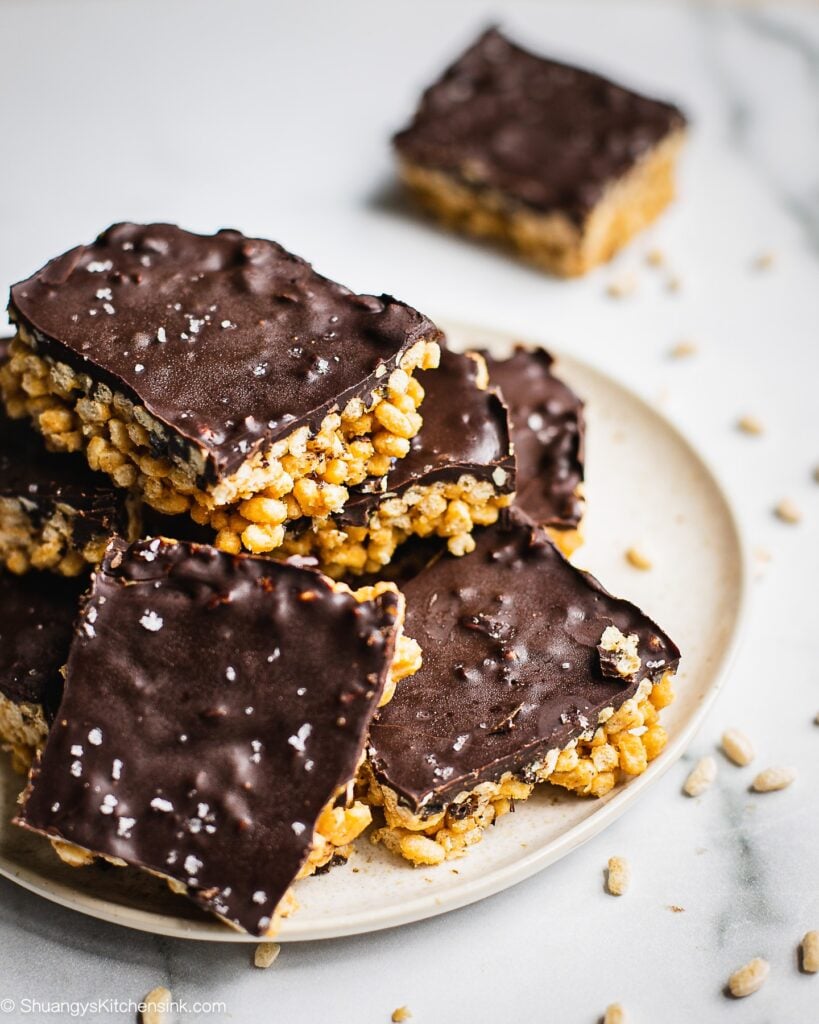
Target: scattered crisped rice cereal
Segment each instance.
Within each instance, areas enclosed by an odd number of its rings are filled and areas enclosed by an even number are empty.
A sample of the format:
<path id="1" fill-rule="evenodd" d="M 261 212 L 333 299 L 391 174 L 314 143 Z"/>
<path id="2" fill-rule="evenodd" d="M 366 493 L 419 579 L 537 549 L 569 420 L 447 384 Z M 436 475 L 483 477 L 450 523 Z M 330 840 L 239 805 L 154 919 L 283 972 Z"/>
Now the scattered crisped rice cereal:
<path id="1" fill-rule="evenodd" d="M 630 882 L 630 867 L 629 863 L 625 858 L 619 857 L 611 857 L 608 862 L 607 883 L 607 890 L 611 895 L 618 896 L 625 894 Z"/>
<path id="2" fill-rule="evenodd" d="M 621 1003 L 612 1003 L 607 1008 L 603 1020 L 603 1024 L 628 1024 L 628 1017 Z"/>
<path id="3" fill-rule="evenodd" d="M 412 1013 L 407 1006 L 401 1006 L 394 1010 L 391 1016 L 391 1021 L 395 1024 L 400 1024 L 405 1021 L 406 1021 L 412 1017 Z"/>
<path id="4" fill-rule="evenodd" d="M 802 969 L 806 972 L 811 973 L 815 973 L 819 972 L 819 930 L 811 930 L 806 933 L 801 943 L 802 953 Z"/>
<path id="5" fill-rule="evenodd" d="M 654 267 L 662 267 L 665 263 L 665 254 L 660 248 L 653 248 L 646 253 L 645 261 L 647 265 Z"/>
<path id="6" fill-rule="evenodd" d="M 679 905 L 669 905 L 668 908 L 671 912 L 677 914 L 685 912 L 685 908 Z"/>
<path id="7" fill-rule="evenodd" d="M 638 547 L 632 546 L 626 550 L 625 556 L 630 565 L 642 571 L 648 571 L 653 567 L 653 563 L 644 551 Z"/>
<path id="8" fill-rule="evenodd" d="M 756 547 L 753 552 L 755 559 L 760 562 L 766 563 L 771 561 L 772 555 L 768 549 L 761 547 Z"/>
<path id="9" fill-rule="evenodd" d="M 801 511 L 794 501 L 788 498 L 783 498 L 775 507 L 774 512 L 777 517 L 782 521 L 789 524 L 796 524 L 800 522 L 802 517 Z"/>
<path id="10" fill-rule="evenodd" d="M 813 473 L 813 478 L 815 482 L 819 483 L 819 465 L 818 465 L 814 468 Z"/>
<path id="11" fill-rule="evenodd" d="M 675 293 L 681 290 L 682 282 L 679 276 L 675 275 L 670 275 L 666 281 L 666 289 L 670 292 Z"/>
<path id="12" fill-rule="evenodd" d="M 771 767 L 759 773 L 754 779 L 752 785 L 753 790 L 757 792 L 768 792 L 781 790 L 790 786 L 795 780 L 798 772 L 792 767 Z"/>
<path id="13" fill-rule="evenodd" d="M 814 718 L 814 723 L 819 726 L 819 712 L 817 712 Z"/>
<path id="14" fill-rule="evenodd" d="M 702 795 L 711 785 L 715 780 L 717 772 L 717 765 L 713 757 L 705 756 L 699 760 L 686 779 L 683 789 L 688 796 L 695 797 Z"/>
<path id="15" fill-rule="evenodd" d="M 728 987 L 731 995 L 737 998 L 742 998 L 757 992 L 767 978 L 770 970 L 769 962 L 758 957 L 753 959 L 731 975 L 728 981 Z"/>
<path id="16" fill-rule="evenodd" d="M 759 270 L 766 270 L 771 268 L 775 262 L 775 254 L 771 251 L 765 251 L 756 256 L 753 262 L 754 269 Z"/>
<path id="17" fill-rule="evenodd" d="M 143 1000 L 144 1008 L 141 1013 L 142 1024 L 163 1024 L 166 1020 L 166 1010 L 172 999 L 171 993 L 165 986 L 157 986 L 146 995 Z"/>
<path id="18" fill-rule="evenodd" d="M 742 767 L 746 766 L 754 759 L 756 752 L 752 742 L 747 735 L 736 729 L 728 729 L 722 735 L 722 748 L 727 757 L 735 764 Z"/>
<path id="19" fill-rule="evenodd" d="M 678 342 L 670 351 L 671 357 L 676 359 L 687 358 L 695 355 L 698 351 L 698 346 L 693 341 L 684 339 Z"/>
<path id="20" fill-rule="evenodd" d="M 637 280 L 635 275 L 631 274 L 625 274 L 610 282 L 606 289 L 606 293 L 609 297 L 618 299 L 627 297 L 633 294 L 637 288 Z"/>
<path id="21" fill-rule="evenodd" d="M 745 434 L 757 436 L 763 434 L 765 429 L 763 423 L 757 417 L 747 414 L 740 417 L 737 422 L 737 428 Z"/>
<path id="22" fill-rule="evenodd" d="M 257 945 L 255 949 L 254 960 L 255 967 L 264 969 L 270 967 L 275 961 L 279 955 L 281 948 L 279 944 L 271 942 L 262 942 Z"/>

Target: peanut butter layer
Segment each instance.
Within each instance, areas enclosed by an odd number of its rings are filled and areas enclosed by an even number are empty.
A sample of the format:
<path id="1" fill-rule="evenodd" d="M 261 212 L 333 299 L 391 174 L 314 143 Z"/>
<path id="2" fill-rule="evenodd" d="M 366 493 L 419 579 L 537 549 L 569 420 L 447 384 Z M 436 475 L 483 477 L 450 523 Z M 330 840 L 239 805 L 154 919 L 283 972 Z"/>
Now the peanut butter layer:
<path id="1" fill-rule="evenodd" d="M 34 767 L 17 823 L 74 848 L 146 869 L 167 878 L 174 888 L 236 927 L 258 935 L 266 932 L 286 891 L 311 858 L 319 818 L 344 817 L 343 791 L 356 775 L 371 717 L 388 680 L 403 601 L 393 590 L 362 599 L 307 567 L 241 555 L 231 556 L 206 546 L 153 539 L 130 546 L 113 540 L 96 574 L 68 658 L 64 699 L 40 760 Z"/>

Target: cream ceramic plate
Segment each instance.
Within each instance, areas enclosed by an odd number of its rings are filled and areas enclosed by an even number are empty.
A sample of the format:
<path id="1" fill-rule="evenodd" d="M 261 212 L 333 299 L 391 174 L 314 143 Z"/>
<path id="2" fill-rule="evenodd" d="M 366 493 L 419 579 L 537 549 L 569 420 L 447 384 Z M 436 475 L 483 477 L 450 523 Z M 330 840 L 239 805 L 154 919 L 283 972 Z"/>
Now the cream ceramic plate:
<path id="1" fill-rule="evenodd" d="M 281 940 L 311 940 L 365 932 L 416 921 L 468 904 L 515 884 L 563 856 L 612 822 L 681 756 L 715 698 L 736 643 L 746 576 L 737 526 L 722 491 L 698 455 L 662 416 L 613 380 L 567 355 L 558 359 L 559 374 L 587 401 L 588 437 L 586 542 L 573 561 L 594 571 L 610 590 L 632 598 L 663 626 L 684 650 L 676 702 L 662 714 L 670 739 L 664 754 L 642 775 L 602 800 L 577 799 L 543 785 L 457 863 L 457 876 L 448 869 L 415 869 L 362 840 L 350 865 L 298 884 L 299 911 L 282 926 Z M 255 941 L 203 916 L 183 898 L 171 895 L 163 884 L 136 871 L 112 868 L 70 869 L 59 863 L 47 844 L 7 824 L 0 828 L 0 873 L 51 900 L 98 918 L 155 933 L 214 941 Z M 503 336 L 470 328 L 450 327 L 452 345 L 491 347 L 502 355 L 509 343 Z M 9 820 L 20 780 L 13 777 L 4 758 L 0 794 L 0 821 Z M 649 546 L 654 565 L 651 572 L 639 572 L 625 563 L 623 551 L 638 540 Z"/>

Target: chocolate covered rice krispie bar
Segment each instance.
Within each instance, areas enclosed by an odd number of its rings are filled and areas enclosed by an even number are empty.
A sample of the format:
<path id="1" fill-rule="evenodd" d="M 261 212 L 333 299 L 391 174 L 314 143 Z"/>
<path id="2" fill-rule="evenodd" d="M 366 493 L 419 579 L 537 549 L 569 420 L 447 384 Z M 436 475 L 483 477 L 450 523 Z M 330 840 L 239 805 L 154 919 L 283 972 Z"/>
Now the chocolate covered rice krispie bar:
<path id="1" fill-rule="evenodd" d="M 658 215 L 673 198 L 675 165 L 685 134 L 686 121 L 678 107 L 643 96 L 590 72 L 533 54 L 492 28 L 484 33 L 424 94 L 410 125 L 394 137 L 402 179 L 420 202 L 445 224 L 469 234 L 497 239 L 543 269 L 565 276 L 582 274 L 611 256 Z"/>
<path id="2" fill-rule="evenodd" d="M 567 557 L 582 543 L 581 523 L 584 509 L 583 485 L 585 461 L 585 423 L 583 401 L 552 372 L 554 360 L 544 349 L 516 346 L 509 356 L 500 359 L 484 353 L 492 385 L 500 388 L 509 412 L 516 463 L 516 483 L 515 506 L 535 522 L 544 527 L 552 540 Z"/>
<path id="3" fill-rule="evenodd" d="M 128 500 L 127 494 L 113 486 L 103 474 L 93 472 L 80 455 L 67 456 L 50 453 L 39 435 L 26 422 L 11 420 L 0 407 L 0 561 L 9 571 L 20 574 L 32 569 L 47 569 L 66 575 L 77 575 L 100 560 L 110 537 L 115 533 L 135 538 L 139 528 L 138 502 Z M 0 341 L 0 363 L 7 354 L 7 342 Z"/>
<path id="4" fill-rule="evenodd" d="M 515 485 L 515 463 L 506 408 L 497 391 L 489 387 L 485 359 L 477 353 L 462 354 L 443 349 L 438 369 L 418 374 L 426 395 L 423 426 L 411 443 L 409 451 L 382 480 L 368 481 L 353 490 L 343 510 L 324 520 L 314 520 L 285 541 L 282 552 L 316 556 L 323 570 L 336 577 L 351 573 L 379 573 L 391 560 L 398 546 L 412 536 L 446 538 L 448 550 L 457 556 L 473 549 L 472 529 L 496 522 L 500 511 L 511 502 Z"/>
<path id="5" fill-rule="evenodd" d="M 370 808 L 352 797 L 352 784 L 363 757 L 367 728 L 392 679 L 417 667 L 417 645 L 402 640 L 403 597 L 387 584 L 356 593 L 301 565 L 220 552 L 213 547 L 155 539 L 130 546 L 112 540 L 86 599 L 68 659 L 63 700 L 41 756 L 35 764 L 15 823 L 49 837 L 64 860 L 79 866 L 97 857 L 150 871 L 235 928 L 262 936 L 289 904 L 292 882 L 349 854 L 351 841 L 370 823 Z"/>
<path id="6" fill-rule="evenodd" d="M 0 571 L 0 745 L 11 754 L 13 766 L 20 771 L 27 771 L 37 750 L 41 748 L 60 701 L 63 680 L 60 671 L 66 661 L 82 595 L 88 584 L 87 573 L 79 577 L 64 578 L 41 572 L 31 572 L 22 576 Z"/>
<path id="7" fill-rule="evenodd" d="M 418 409 L 424 394 L 414 371 L 437 365 L 439 331 L 424 315 L 388 296 L 359 295 L 317 274 L 310 265 L 274 243 L 226 230 L 211 236 L 196 235 L 168 224 L 116 224 L 91 243 L 73 249 L 12 288 L 9 312 L 17 331 L 0 382 L 9 415 L 30 418 L 53 450 L 84 452 L 92 468 L 107 473 L 119 487 L 132 488 L 150 505 L 165 514 L 187 514 L 216 531 L 216 545 L 226 551 L 270 552 L 281 545 L 289 523 L 341 510 L 352 488 L 369 477 L 383 476 L 407 451 L 422 422 Z"/>
<path id="8" fill-rule="evenodd" d="M 593 577 L 573 567 L 551 543 L 543 530 L 512 509 L 501 522 L 479 533 L 475 551 L 457 560 L 444 551 L 403 587 L 408 603 L 407 627 L 423 646 L 425 662 L 419 672 L 399 688 L 393 701 L 378 712 L 370 730 L 368 760 L 362 774 L 362 789 L 370 803 L 382 807 L 386 823 L 372 838 L 416 864 L 434 864 L 459 855 L 480 839 L 486 827 L 530 794 L 537 782 L 548 782 L 580 794 L 603 796 L 622 780 L 642 773 L 667 742 L 657 712 L 672 700 L 672 679 L 680 657 L 677 647 L 646 615 L 627 601 L 611 596 Z"/>

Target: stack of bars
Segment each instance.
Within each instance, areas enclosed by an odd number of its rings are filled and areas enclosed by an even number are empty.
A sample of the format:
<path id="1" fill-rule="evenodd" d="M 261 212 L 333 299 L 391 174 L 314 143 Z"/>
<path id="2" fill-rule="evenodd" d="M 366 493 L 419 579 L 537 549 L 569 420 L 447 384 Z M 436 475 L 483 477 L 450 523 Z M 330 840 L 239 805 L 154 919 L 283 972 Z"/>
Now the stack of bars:
<path id="1" fill-rule="evenodd" d="M 554 374 L 547 352 L 518 348 L 503 358 L 451 351 L 433 322 L 394 298 L 357 295 L 325 279 L 277 245 L 226 231 L 205 238 L 168 225 L 117 225 L 13 287 L 9 310 L 18 333 L 2 348 L 2 421 L 0 735 L 17 769 L 29 773 L 14 823 L 48 838 L 61 858 L 76 867 L 100 860 L 142 867 L 237 929 L 268 935 L 295 905 L 295 881 L 344 860 L 376 816 L 370 838 L 417 864 L 461 855 L 489 824 L 542 781 L 599 797 L 644 768 L 665 743 L 656 712 L 668 701 L 678 650 L 651 621 L 564 559 L 581 541 L 584 424 L 582 402 Z"/>

